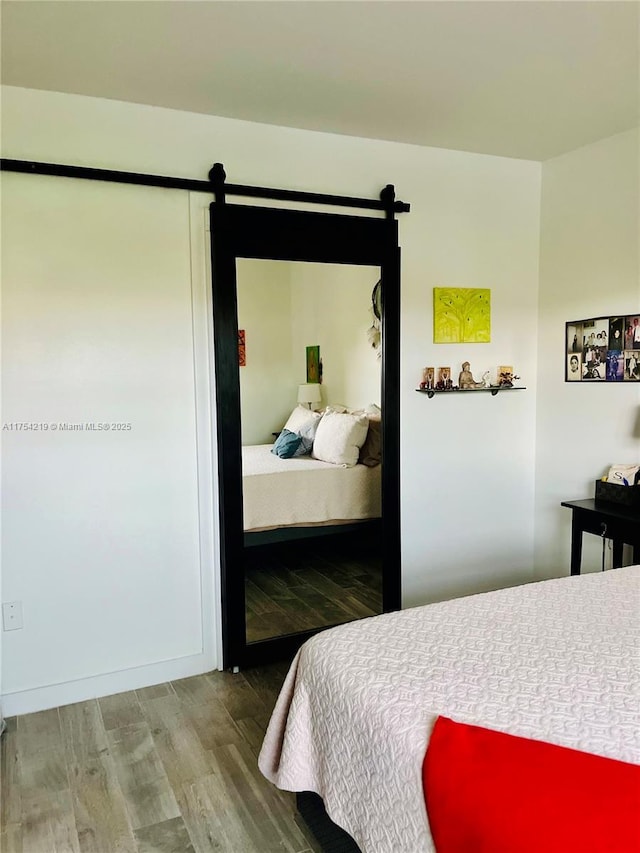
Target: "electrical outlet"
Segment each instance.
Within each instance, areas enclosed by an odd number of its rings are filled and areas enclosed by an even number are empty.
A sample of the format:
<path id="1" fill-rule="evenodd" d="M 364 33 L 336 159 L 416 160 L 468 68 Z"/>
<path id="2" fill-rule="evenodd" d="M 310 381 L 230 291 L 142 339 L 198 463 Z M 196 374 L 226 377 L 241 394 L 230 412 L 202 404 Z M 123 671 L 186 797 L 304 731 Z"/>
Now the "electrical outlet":
<path id="1" fill-rule="evenodd" d="M 4 631 L 23 629 L 22 603 L 23 602 L 18 601 L 14 602 L 7 602 L 2 605 L 3 621 L 3 627 Z"/>

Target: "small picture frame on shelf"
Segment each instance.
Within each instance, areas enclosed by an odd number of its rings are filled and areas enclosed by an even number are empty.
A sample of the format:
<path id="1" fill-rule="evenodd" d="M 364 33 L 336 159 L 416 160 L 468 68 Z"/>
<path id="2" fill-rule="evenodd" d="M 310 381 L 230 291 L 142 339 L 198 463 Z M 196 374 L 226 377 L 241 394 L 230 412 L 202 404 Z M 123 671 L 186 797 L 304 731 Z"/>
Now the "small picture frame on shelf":
<path id="1" fill-rule="evenodd" d="M 505 387 L 513 387 L 514 371 L 513 366 L 509 365 L 502 365 L 498 367 L 497 376 L 497 385 Z"/>
<path id="2" fill-rule="evenodd" d="M 420 384 L 421 390 L 429 390 L 435 388 L 435 367 L 424 367 L 422 373 L 422 379 Z"/>
<path id="3" fill-rule="evenodd" d="M 451 371 L 450 366 L 442 366 L 438 368 L 436 389 L 441 390 L 446 390 L 452 388 Z"/>

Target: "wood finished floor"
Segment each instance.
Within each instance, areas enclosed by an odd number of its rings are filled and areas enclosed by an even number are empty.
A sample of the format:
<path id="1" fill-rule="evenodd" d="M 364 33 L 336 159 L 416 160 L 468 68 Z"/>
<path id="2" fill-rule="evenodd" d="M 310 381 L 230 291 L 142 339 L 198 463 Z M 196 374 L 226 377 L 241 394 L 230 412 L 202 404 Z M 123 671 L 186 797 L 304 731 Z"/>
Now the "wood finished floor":
<path id="1" fill-rule="evenodd" d="M 10 719 L 2 739 L 0 849 L 5 853 L 249 853 L 310 853 L 319 849 L 305 826 L 296 824 L 294 795 L 279 791 L 263 778 L 257 767 L 257 757 L 269 716 L 288 665 L 274 664 L 236 674 L 217 672 Z"/>
<path id="2" fill-rule="evenodd" d="M 382 613 L 382 574 L 379 550 L 356 543 L 343 542 L 337 545 L 327 537 L 327 541 L 315 542 L 312 546 L 303 542 L 284 543 L 246 549 L 245 574 L 247 641 L 252 642 L 270 637 L 324 627 Z"/>

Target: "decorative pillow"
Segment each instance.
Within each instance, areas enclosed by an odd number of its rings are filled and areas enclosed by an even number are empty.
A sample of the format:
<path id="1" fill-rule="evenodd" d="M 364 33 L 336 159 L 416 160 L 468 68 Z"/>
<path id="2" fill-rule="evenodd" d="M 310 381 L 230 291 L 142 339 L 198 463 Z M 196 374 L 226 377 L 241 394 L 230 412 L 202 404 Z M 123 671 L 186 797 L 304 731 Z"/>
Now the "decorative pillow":
<path id="1" fill-rule="evenodd" d="M 294 453 L 294 457 L 298 457 L 307 455 L 311 453 L 317 429 L 321 419 L 316 419 L 305 424 L 296 434 L 300 436 L 301 440 L 299 447 Z"/>
<path id="2" fill-rule="evenodd" d="M 282 431 L 275 442 L 271 452 L 282 458 L 291 458 L 295 455 L 303 439 L 298 435 L 285 428 Z"/>
<path id="3" fill-rule="evenodd" d="M 381 463 L 382 459 L 382 445 L 381 420 L 379 416 L 368 415 L 369 425 L 366 439 L 360 450 L 358 462 L 368 467 L 375 467 Z"/>
<path id="4" fill-rule="evenodd" d="M 361 415 L 337 412 L 328 406 L 318 427 L 313 447 L 313 457 L 322 461 L 347 467 L 352 467 L 357 464 L 359 452 L 366 439 L 369 421 L 366 415 Z"/>
<path id="5" fill-rule="evenodd" d="M 322 416 L 320 413 L 311 410 L 305 407 L 298 405 L 292 412 L 283 428 L 294 433 L 299 433 L 302 428 L 308 423 L 319 422 Z"/>

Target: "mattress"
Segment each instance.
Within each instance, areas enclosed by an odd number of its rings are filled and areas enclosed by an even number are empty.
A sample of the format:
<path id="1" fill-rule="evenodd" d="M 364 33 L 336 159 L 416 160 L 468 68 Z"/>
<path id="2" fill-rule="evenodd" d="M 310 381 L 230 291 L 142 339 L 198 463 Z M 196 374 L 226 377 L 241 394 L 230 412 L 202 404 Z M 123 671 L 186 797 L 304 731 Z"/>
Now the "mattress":
<path id="1" fill-rule="evenodd" d="M 439 714 L 452 719 L 637 764 L 640 760 L 640 682 L 638 659 L 640 644 L 640 565 L 602 573 L 546 581 L 383 615 L 336 627 L 315 636 L 302 647 L 293 662 L 270 721 L 258 763 L 264 775 L 283 790 L 318 792 L 331 818 L 353 836 L 364 853 L 414 853 L 434 850 L 422 792 L 421 767 L 431 730 Z"/>
<path id="2" fill-rule="evenodd" d="M 308 456 L 290 459 L 282 459 L 271 452 L 272 445 L 256 445 L 242 447 L 244 522 L 244 531 L 270 529 L 279 527 L 335 523 L 381 517 L 381 466 L 370 468 L 361 464 L 348 468 L 316 460 Z"/>

